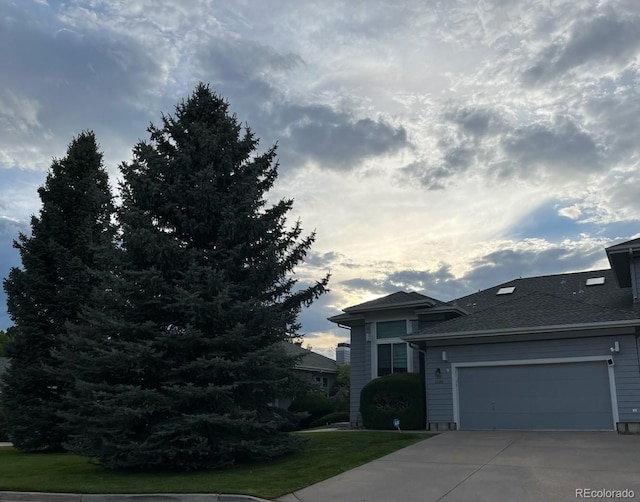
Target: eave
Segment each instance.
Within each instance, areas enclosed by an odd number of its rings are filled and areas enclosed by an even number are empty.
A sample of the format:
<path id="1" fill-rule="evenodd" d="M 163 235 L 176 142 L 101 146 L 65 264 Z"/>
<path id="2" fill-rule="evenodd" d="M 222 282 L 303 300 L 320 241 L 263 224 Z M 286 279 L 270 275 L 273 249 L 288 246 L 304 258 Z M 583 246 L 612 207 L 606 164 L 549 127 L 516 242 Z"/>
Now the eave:
<path id="1" fill-rule="evenodd" d="M 403 337 L 403 341 L 412 342 L 464 339 L 495 337 L 536 334 L 554 333 L 558 333 L 578 331 L 590 331 L 611 328 L 640 327 L 640 319 L 632 319 L 630 320 L 608 321 L 604 322 L 538 326 L 515 328 L 507 328 L 490 330 L 466 331 L 446 333 L 412 334 Z"/>

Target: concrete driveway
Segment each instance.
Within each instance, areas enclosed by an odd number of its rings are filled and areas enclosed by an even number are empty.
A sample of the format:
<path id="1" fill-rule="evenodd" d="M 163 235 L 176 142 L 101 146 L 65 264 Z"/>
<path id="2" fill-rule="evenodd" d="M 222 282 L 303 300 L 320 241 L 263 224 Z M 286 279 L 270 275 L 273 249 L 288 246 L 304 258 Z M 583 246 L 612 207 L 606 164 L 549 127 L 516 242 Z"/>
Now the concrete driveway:
<path id="1" fill-rule="evenodd" d="M 444 433 L 332 478 L 277 499 L 282 502 L 428 502 L 536 501 L 617 500 L 635 498 L 640 501 L 640 436 L 624 436 L 611 432 L 547 432 L 457 431 Z"/>

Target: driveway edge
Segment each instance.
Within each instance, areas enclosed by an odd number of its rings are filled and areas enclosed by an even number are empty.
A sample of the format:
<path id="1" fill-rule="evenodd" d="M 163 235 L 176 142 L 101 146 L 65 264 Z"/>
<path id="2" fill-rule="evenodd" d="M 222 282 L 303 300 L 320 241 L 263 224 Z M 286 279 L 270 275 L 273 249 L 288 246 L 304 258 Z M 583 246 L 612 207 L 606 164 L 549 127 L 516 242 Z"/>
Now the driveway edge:
<path id="1" fill-rule="evenodd" d="M 26 492 L 0 491 L 0 502 L 270 502 L 268 500 L 247 495 L 227 494 L 172 494 L 168 493 L 148 494 L 84 494 L 62 493 Z"/>

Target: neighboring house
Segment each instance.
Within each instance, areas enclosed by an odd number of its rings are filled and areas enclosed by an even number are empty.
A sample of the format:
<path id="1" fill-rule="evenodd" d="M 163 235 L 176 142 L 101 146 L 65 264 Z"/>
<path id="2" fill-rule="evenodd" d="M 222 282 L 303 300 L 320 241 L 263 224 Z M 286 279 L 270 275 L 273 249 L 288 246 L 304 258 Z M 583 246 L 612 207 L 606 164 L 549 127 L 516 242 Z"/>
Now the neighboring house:
<path id="1" fill-rule="evenodd" d="M 338 369 L 336 361 L 310 350 L 302 348 L 300 345 L 289 343 L 284 343 L 285 348 L 290 355 L 297 356 L 302 356 L 295 368 L 299 374 L 313 384 L 317 386 L 328 398 L 330 390 L 336 382 Z M 278 399 L 276 405 L 282 408 L 288 408 L 293 398 L 292 397 Z"/>
<path id="2" fill-rule="evenodd" d="M 446 303 L 417 293 L 401 292 L 348 308 L 330 320 L 351 330 L 351 422 L 360 422 L 359 399 L 361 389 L 371 379 L 390 373 L 407 371 L 423 373 L 426 382 L 427 428 L 431 430 L 464 429 L 583 430 L 617 430 L 621 432 L 640 432 L 640 238 L 605 249 L 612 269 L 517 279 Z"/>
<path id="3" fill-rule="evenodd" d="M 336 350 L 336 365 L 341 366 L 350 363 L 350 347 L 349 343 L 338 343 Z"/>

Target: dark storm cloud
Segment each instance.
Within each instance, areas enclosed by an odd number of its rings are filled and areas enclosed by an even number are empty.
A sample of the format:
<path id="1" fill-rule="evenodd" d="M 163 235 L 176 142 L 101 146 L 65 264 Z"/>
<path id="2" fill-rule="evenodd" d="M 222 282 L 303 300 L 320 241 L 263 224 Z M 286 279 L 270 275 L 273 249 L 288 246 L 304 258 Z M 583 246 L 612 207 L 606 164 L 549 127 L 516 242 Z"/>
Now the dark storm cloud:
<path id="1" fill-rule="evenodd" d="M 524 83 L 531 85 L 548 82 L 561 76 L 573 69 L 586 64 L 593 64 L 625 62 L 635 55 L 640 47 L 640 23 L 637 15 L 627 15 L 623 18 L 621 13 L 611 10 L 592 19 L 578 21 L 573 24 L 569 36 L 565 39 L 555 41 L 540 52 L 535 64 L 526 70 L 522 76 Z"/>

